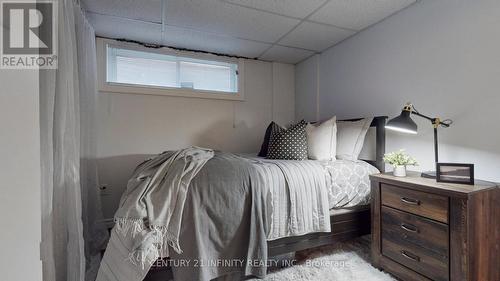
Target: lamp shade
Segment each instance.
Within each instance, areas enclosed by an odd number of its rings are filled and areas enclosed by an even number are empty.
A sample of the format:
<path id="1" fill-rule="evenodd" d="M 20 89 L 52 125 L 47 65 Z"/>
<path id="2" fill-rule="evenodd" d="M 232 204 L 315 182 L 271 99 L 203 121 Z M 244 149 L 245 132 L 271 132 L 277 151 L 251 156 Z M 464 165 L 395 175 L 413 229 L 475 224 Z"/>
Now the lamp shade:
<path id="1" fill-rule="evenodd" d="M 400 115 L 388 121 L 388 122 L 385 127 L 386 129 L 412 134 L 417 134 L 417 124 L 410 118 L 411 112 L 407 110 L 403 110 Z"/>

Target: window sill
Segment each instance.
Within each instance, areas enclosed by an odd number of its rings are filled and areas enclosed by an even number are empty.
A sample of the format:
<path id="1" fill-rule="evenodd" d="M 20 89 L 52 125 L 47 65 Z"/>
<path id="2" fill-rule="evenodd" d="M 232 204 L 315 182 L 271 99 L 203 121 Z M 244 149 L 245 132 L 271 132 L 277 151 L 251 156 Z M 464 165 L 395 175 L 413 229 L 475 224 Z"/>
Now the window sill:
<path id="1" fill-rule="evenodd" d="M 173 88 L 150 86 L 105 82 L 100 85 L 99 90 L 102 92 L 121 93 L 134 94 L 150 95 L 169 96 L 178 97 L 195 98 L 212 99 L 223 100 L 240 101 L 244 101 L 244 96 L 239 93 L 229 93 L 216 91 L 198 90 L 186 88 Z"/>

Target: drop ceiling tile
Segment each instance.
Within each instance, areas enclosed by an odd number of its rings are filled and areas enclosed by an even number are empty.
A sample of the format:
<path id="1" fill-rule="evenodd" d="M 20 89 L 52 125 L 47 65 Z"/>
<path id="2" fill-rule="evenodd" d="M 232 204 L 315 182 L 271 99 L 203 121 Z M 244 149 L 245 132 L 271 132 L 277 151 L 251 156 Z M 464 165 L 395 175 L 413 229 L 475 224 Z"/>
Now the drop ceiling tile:
<path id="1" fill-rule="evenodd" d="M 286 63 L 295 64 L 314 54 L 314 52 L 306 50 L 289 47 L 276 45 L 271 48 L 265 52 L 264 56 L 259 57 L 259 59 L 270 61 L 281 62 Z"/>
<path id="2" fill-rule="evenodd" d="M 261 53 L 272 45 L 268 44 L 205 33 L 171 26 L 166 26 L 162 41 L 161 25 L 152 23 L 137 21 L 116 17 L 99 15 L 99 14 L 88 13 L 89 20 L 94 27 L 97 35 L 112 38 L 122 38 L 144 42 L 194 50 L 199 50 L 217 53 L 242 56 L 254 58 L 261 54 Z"/>
<path id="3" fill-rule="evenodd" d="M 299 20 L 255 10 L 231 4 L 217 0 L 169 0 L 167 6 L 167 12 L 166 23 L 169 25 L 193 29 L 241 38 L 274 43 L 300 21 Z"/>
<path id="4" fill-rule="evenodd" d="M 161 0 L 143 0 L 139 1 L 129 0 L 82 0 L 82 4 L 85 10 L 95 13 L 116 16 L 132 19 L 146 21 L 150 22 L 161 23 L 162 13 L 162 7 Z"/>
<path id="5" fill-rule="evenodd" d="M 416 1 L 414 0 L 332 0 L 324 6 L 310 17 L 311 20 L 356 30 L 361 30 L 375 23 L 410 5 Z"/>
<path id="6" fill-rule="evenodd" d="M 88 12 L 87 16 L 95 31 L 96 35 L 111 38 L 121 38 L 140 41 L 146 43 L 161 44 L 161 24 L 151 23 L 110 16 L 106 16 Z"/>
<path id="7" fill-rule="evenodd" d="M 322 51 L 348 37 L 355 33 L 355 32 L 327 25 L 309 22 L 306 21 L 302 23 L 295 29 L 284 37 L 278 44 L 283 45 L 297 47 L 317 51 Z"/>
<path id="8" fill-rule="evenodd" d="M 289 0 L 273 0 L 269 1 L 255 0 L 222 0 L 224 1 L 248 7 L 267 11 L 287 16 L 299 18 L 303 18 L 307 16 L 312 12 L 328 0 L 309 0 L 305 1 Z"/>
<path id="9" fill-rule="evenodd" d="M 195 50 L 200 50 L 217 53 L 242 56 L 252 58 L 258 57 L 262 52 L 271 46 L 270 44 L 263 43 L 252 41 L 217 35 L 171 26 L 166 26 L 163 42 L 164 45 Z"/>

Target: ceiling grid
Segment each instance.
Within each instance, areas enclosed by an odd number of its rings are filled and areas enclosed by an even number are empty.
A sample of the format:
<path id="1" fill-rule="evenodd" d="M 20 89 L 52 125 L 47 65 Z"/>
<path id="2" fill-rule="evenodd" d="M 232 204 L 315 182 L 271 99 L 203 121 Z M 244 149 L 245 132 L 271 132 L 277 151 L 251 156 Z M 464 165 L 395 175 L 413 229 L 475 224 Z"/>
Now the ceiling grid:
<path id="1" fill-rule="evenodd" d="M 271 0 L 264 1 L 258 0 L 82 0 L 82 4 L 98 36 L 135 40 L 147 43 L 160 44 L 175 47 L 256 58 L 264 60 L 295 64 L 313 55 L 323 51 L 364 29 L 415 3 L 417 0 Z"/>

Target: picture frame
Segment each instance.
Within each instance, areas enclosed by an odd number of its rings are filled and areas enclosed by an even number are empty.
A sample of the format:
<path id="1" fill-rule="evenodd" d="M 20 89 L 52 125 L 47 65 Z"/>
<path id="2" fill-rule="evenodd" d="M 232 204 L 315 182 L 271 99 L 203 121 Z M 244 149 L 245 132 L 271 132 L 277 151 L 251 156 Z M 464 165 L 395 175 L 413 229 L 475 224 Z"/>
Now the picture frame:
<path id="1" fill-rule="evenodd" d="M 450 183 L 463 184 L 474 185 L 474 164 L 458 163 L 437 163 L 436 168 L 436 182 Z"/>

